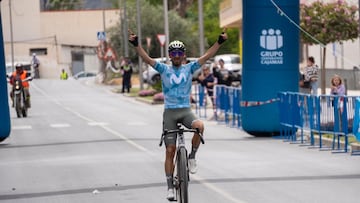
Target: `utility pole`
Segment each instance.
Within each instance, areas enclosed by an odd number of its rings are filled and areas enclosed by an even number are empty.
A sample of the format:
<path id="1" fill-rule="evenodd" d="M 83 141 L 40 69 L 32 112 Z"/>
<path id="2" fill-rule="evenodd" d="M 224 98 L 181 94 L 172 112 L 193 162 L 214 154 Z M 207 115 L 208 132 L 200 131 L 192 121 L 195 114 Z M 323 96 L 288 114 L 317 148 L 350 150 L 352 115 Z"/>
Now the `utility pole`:
<path id="1" fill-rule="evenodd" d="M 360 0 L 358 2 L 358 12 L 360 16 L 360 1 Z M 360 60 L 360 59 L 360 35 L 358 39 L 359 41 L 359 60 Z M 360 17 L 359 18 L 359 30 L 360 28 Z M 360 61 L 358 63 L 358 66 L 356 67 L 360 67 Z"/>
<path id="2" fill-rule="evenodd" d="M 106 24 L 105 17 L 105 10 L 104 8 L 102 13 L 103 21 L 103 31 L 105 34 L 106 27 L 105 22 Z"/>
<path id="3" fill-rule="evenodd" d="M 204 53 L 205 52 L 204 47 L 204 31 L 203 14 L 203 2 L 202 0 L 198 0 L 198 7 L 199 17 L 198 15 L 199 21 L 199 42 L 200 50 L 199 48 L 200 54 L 201 57 Z"/>
<path id="4" fill-rule="evenodd" d="M 169 34 L 169 30 L 168 13 L 168 0 L 163 0 L 164 10 L 164 27 L 165 37 L 166 35 L 165 40 L 165 46 L 164 48 L 166 51 L 165 50 L 166 62 L 168 62 L 169 56 L 168 51 L 166 49 L 168 48 L 170 38 Z"/>
<path id="5" fill-rule="evenodd" d="M 12 8 L 11 4 L 12 0 L 9 0 L 9 7 L 10 23 L 10 34 L 11 50 L 11 57 L 12 71 L 14 71 L 14 51 L 13 36 L 13 30 L 12 15 Z"/>
<path id="6" fill-rule="evenodd" d="M 140 41 L 139 43 L 141 44 L 142 35 L 141 34 L 141 15 L 140 4 L 140 0 L 137 0 L 137 30 L 138 40 Z M 143 90 L 143 86 L 142 71 L 142 59 L 139 55 L 138 58 L 139 74 L 140 86 L 140 90 Z"/>
<path id="7" fill-rule="evenodd" d="M 124 56 L 127 57 L 129 56 L 128 43 L 128 27 L 127 22 L 126 5 L 126 0 L 123 0 L 123 5 L 122 3 L 123 11 L 121 17 L 122 15 L 121 25 L 123 29 L 123 34 L 124 42 L 123 40 L 124 46 Z M 119 6 L 120 8 L 120 14 L 121 12 L 121 6 Z"/>

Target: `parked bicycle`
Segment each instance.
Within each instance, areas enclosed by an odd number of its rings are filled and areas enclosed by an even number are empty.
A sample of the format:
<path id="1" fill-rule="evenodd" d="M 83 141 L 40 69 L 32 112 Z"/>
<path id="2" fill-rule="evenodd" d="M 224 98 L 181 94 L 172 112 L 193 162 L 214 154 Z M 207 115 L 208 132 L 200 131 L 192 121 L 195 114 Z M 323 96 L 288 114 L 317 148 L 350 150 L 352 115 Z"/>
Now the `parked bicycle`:
<path id="1" fill-rule="evenodd" d="M 180 123 L 177 124 L 177 129 L 173 130 L 169 130 L 165 129 L 162 134 L 159 146 L 161 147 L 165 137 L 168 134 L 175 133 L 177 137 L 177 149 L 174 167 L 175 165 L 174 172 L 175 176 L 173 181 L 176 192 L 176 198 L 172 201 L 177 201 L 181 203 L 188 203 L 188 184 L 190 180 L 189 174 L 188 163 L 188 155 L 187 150 L 185 144 L 185 140 L 184 133 L 189 132 L 193 133 L 197 133 L 200 137 L 201 143 L 203 144 L 205 143 L 202 135 L 198 129 L 186 129 L 182 127 Z"/>

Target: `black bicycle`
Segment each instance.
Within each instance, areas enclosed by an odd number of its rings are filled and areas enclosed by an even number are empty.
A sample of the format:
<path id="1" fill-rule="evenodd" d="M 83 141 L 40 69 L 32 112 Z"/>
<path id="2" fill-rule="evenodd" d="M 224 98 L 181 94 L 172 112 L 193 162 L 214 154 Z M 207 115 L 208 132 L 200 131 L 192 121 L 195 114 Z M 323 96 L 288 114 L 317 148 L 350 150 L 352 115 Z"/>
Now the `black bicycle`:
<path id="1" fill-rule="evenodd" d="M 163 141 L 165 137 L 165 135 L 172 133 L 176 133 L 177 137 L 177 150 L 176 152 L 174 174 L 175 174 L 173 184 L 174 182 L 174 187 L 176 191 L 176 196 L 174 200 L 172 201 L 177 201 L 181 203 L 188 203 L 188 184 L 190 180 L 189 176 L 188 161 L 188 155 L 185 143 L 184 133 L 187 132 L 197 133 L 200 137 L 201 143 L 204 144 L 204 140 L 202 135 L 199 130 L 200 129 L 186 129 L 181 126 L 182 125 L 178 123 L 177 125 L 177 129 L 173 130 L 167 130 L 165 129 L 162 134 L 159 146 L 162 146 Z"/>

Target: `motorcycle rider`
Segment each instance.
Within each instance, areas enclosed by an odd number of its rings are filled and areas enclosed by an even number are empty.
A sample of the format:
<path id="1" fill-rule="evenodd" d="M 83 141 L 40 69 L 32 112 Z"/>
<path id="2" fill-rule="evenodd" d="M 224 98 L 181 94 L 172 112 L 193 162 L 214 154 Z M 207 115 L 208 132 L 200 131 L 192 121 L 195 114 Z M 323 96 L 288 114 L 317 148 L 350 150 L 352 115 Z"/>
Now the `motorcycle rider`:
<path id="1" fill-rule="evenodd" d="M 30 95 L 29 88 L 30 86 L 28 81 L 32 79 L 30 75 L 28 78 L 28 74 L 26 70 L 24 70 L 23 64 L 19 63 L 15 65 L 16 70 L 14 71 L 10 77 L 10 81 L 9 81 L 11 85 L 14 85 L 15 81 L 16 78 L 19 77 L 21 79 L 23 88 L 24 88 L 25 100 L 25 104 L 29 109 L 31 106 L 30 99 Z M 13 87 L 11 93 L 10 91 L 10 95 L 12 102 L 12 107 L 14 107 L 14 89 Z"/>

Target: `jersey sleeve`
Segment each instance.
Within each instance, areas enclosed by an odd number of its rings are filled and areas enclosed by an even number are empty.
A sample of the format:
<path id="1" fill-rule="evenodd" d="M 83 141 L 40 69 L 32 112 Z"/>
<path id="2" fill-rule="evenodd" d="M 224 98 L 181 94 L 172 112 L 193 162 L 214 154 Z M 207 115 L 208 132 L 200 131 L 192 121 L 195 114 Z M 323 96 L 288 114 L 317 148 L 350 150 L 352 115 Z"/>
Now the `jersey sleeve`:
<path id="1" fill-rule="evenodd" d="M 153 68 L 161 74 L 162 74 L 167 67 L 167 65 L 159 62 L 157 61 L 156 61 L 153 67 Z"/>
<path id="2" fill-rule="evenodd" d="M 191 65 L 191 73 L 193 73 L 197 70 L 201 68 L 201 66 L 198 61 L 194 61 L 196 62 L 192 62 Z"/>

